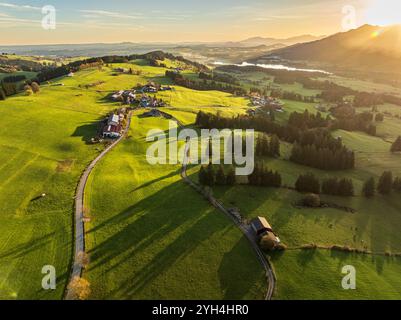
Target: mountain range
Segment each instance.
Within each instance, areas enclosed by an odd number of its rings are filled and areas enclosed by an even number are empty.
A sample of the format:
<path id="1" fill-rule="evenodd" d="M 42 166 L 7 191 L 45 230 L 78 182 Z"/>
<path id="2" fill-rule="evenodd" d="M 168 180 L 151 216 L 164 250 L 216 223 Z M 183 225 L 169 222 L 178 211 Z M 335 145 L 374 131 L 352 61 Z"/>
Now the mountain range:
<path id="1" fill-rule="evenodd" d="M 316 62 L 326 64 L 336 68 L 369 71 L 380 73 L 401 73 L 401 25 L 394 25 L 385 27 L 368 25 L 360 26 L 362 27 L 345 32 L 335 34 L 326 38 L 310 42 L 297 44 L 283 48 L 278 49 L 254 59 L 254 61 L 261 62 L 275 55 L 286 60 Z"/>

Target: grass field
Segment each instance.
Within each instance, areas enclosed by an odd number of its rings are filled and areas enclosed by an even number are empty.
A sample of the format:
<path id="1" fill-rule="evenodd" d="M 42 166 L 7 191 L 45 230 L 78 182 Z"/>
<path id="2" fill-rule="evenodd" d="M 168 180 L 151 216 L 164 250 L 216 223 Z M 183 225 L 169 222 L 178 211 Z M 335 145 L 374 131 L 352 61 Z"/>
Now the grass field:
<path id="1" fill-rule="evenodd" d="M 41 93 L 34 96 L 16 96 L 0 102 L 1 125 L 0 130 L 0 152 L 1 156 L 0 175 L 1 179 L 0 190 L 0 297 L 4 299 L 25 299 L 40 298 L 61 299 L 69 270 L 71 255 L 73 198 L 78 178 L 87 164 L 97 153 L 96 147 L 87 145 L 86 141 L 96 134 L 98 120 L 107 112 L 108 108 L 97 103 L 100 94 L 90 93 L 83 97 L 74 96 L 78 91 L 68 88 L 42 88 Z M 56 291 L 48 292 L 41 291 L 42 267 L 49 264 L 55 266 L 58 278 L 58 286 Z M 39 197 L 42 193 L 46 193 L 46 198 Z"/>
<path id="2" fill-rule="evenodd" d="M 68 277 L 72 250 L 73 197 L 78 180 L 85 167 L 102 148 L 101 144 L 93 146 L 86 144 L 95 135 L 99 120 L 120 104 L 110 103 L 105 97 L 111 92 L 122 89 L 127 89 L 155 78 L 163 83 L 170 83 L 169 79 L 163 77 L 166 69 L 147 66 L 147 62 L 138 60 L 122 66 L 140 69 L 144 72 L 140 76 L 128 75 L 114 76 L 114 68 L 121 65 L 113 65 L 102 70 L 90 69 L 79 72 L 73 77 L 53 80 L 50 85 L 44 85 L 38 95 L 31 96 L 17 95 L 0 102 L 1 127 L 0 134 L 0 299 L 60 299 Z M 232 106 L 242 109 L 246 107 L 246 100 L 232 97 L 222 92 L 205 93 L 181 88 L 177 88 L 170 100 L 174 107 L 170 110 L 185 123 L 192 123 L 196 113 L 190 107 L 200 104 L 203 109 L 221 104 L 229 113 Z M 226 262 L 235 261 L 245 251 L 250 259 L 255 259 L 238 232 L 223 218 L 208 211 L 207 203 L 200 202 L 199 210 L 210 223 L 216 222 L 216 234 L 213 243 L 207 243 L 208 247 L 218 246 L 214 257 L 217 264 L 222 258 L 220 268 L 227 268 Z M 240 278 L 237 286 L 230 283 L 231 276 L 218 273 L 218 267 L 210 272 L 209 277 L 219 280 L 217 295 L 231 297 L 261 296 L 261 292 L 264 288 L 258 264 L 251 262 L 250 276 L 256 277 L 245 284 Z M 57 291 L 48 292 L 41 291 L 42 267 L 49 264 L 56 266 L 58 280 Z M 190 293 L 195 297 L 205 297 L 214 290 L 208 288 L 198 294 Z M 203 260 L 207 251 L 205 247 L 193 258 Z M 83 85 L 92 84 L 99 81 L 105 82 L 89 89 L 84 89 Z M 220 235 L 227 245 L 219 247 Z M 192 194 L 193 203 L 199 196 Z M 178 176 L 171 181 L 176 186 Z M 199 275 L 193 279 L 206 280 Z M 204 230 L 203 220 L 198 227 Z M 244 268 L 239 274 L 249 273 Z M 65 86 L 53 86 L 61 82 Z M 45 192 L 47 197 L 38 197 Z M 224 251 L 224 257 L 218 254 Z M 200 265 L 198 270 L 205 266 Z"/>
<path id="3" fill-rule="evenodd" d="M 291 250 L 282 255 L 273 255 L 272 259 L 278 279 L 276 291 L 275 299 L 320 300 L 320 299 L 341 300 L 368 300 L 401 299 L 401 281 L 400 277 L 401 267 L 401 262 L 400 258 L 352 254 L 340 252 L 334 252 L 326 250 Z M 342 268 L 347 265 L 351 265 L 355 267 L 356 273 L 356 290 L 344 290 L 341 284 L 343 276 Z"/>
<path id="4" fill-rule="evenodd" d="M 142 119 L 135 114 L 128 138 L 102 160 L 91 176 L 86 194 L 87 214 L 92 218 L 87 229 L 88 250 L 92 261 L 85 275 L 91 281 L 92 299 L 187 299 L 258 299 L 263 297 L 266 285 L 262 269 L 245 239 L 232 223 L 180 180 L 178 165 L 149 166 L 145 158 L 147 144 L 144 139 L 148 129 L 167 128 L 167 121 L 158 118 Z M 152 67 L 144 60 L 136 60 L 129 63 L 78 72 L 74 77 L 57 79 L 42 87 L 38 95 L 31 96 L 17 95 L 0 103 L 0 299 L 60 299 L 68 277 L 72 251 L 73 196 L 78 180 L 85 167 L 103 147 L 87 143 L 95 134 L 100 119 L 120 104 L 106 100 L 108 94 L 117 90 L 128 89 L 151 80 L 171 86 L 171 80 L 165 77 L 165 68 Z M 291 146 L 282 142 L 282 157 L 278 159 L 264 158 L 265 163 L 282 174 L 284 184 L 292 186 L 300 173 L 313 172 L 321 178 L 332 176 L 353 178 L 357 196 L 350 198 L 322 196 L 323 200 L 351 207 L 358 211 L 354 214 L 336 209 L 297 209 L 292 205 L 303 196 L 289 189 L 265 189 L 243 186 L 214 189 L 215 195 L 230 206 L 238 207 L 247 218 L 265 216 L 283 241 L 293 250 L 271 256 L 278 278 L 277 299 L 341 299 L 400 298 L 399 274 L 401 263 L 399 259 L 368 255 L 364 256 L 320 250 L 315 252 L 301 251 L 297 247 L 310 243 L 328 246 L 335 244 L 368 249 L 376 253 L 401 252 L 401 202 L 397 194 L 365 200 L 360 193 L 364 181 L 372 176 L 377 179 L 385 169 L 401 176 L 400 156 L 389 152 L 391 143 L 401 132 L 401 120 L 396 118 L 398 107 L 384 104 L 379 110 L 388 112 L 383 123 L 378 124 L 378 137 L 372 137 L 360 132 L 335 131 L 332 135 L 342 138 L 345 144 L 356 152 L 356 170 L 328 172 L 297 165 L 288 161 Z M 218 112 L 230 117 L 247 111 L 249 100 L 218 91 L 197 91 L 175 86 L 175 91 L 159 93 L 157 98 L 162 98 L 171 105 L 164 109 L 186 125 L 193 124 L 197 111 Z M 360 272 L 357 291 L 347 292 L 340 290 L 341 266 L 346 263 L 354 264 Z M 50 264 L 56 267 L 58 278 L 57 291 L 45 292 L 41 289 L 41 267 Z M 286 101 L 285 113 L 277 113 L 277 121 L 284 123 L 291 112 L 316 111 L 313 104 Z M 114 74 L 115 67 L 131 67 L 142 71 L 142 75 Z M 194 180 L 198 169 L 194 167 L 190 171 Z M 88 89 L 83 86 L 97 83 Z"/>
<path id="5" fill-rule="evenodd" d="M 222 214 L 214 209 L 194 191 L 182 182 L 179 173 L 180 165 L 149 165 L 145 155 L 148 144 L 144 141 L 148 130 L 158 128 L 164 130 L 168 128 L 168 121 L 159 119 L 141 119 L 134 116 L 129 137 L 101 162 L 92 174 L 86 196 L 90 216 L 92 220 L 87 229 L 87 247 L 91 260 L 89 270 L 85 273 L 92 285 L 92 299 L 258 299 L 263 297 L 266 286 L 263 270 L 249 245 L 238 229 Z"/>

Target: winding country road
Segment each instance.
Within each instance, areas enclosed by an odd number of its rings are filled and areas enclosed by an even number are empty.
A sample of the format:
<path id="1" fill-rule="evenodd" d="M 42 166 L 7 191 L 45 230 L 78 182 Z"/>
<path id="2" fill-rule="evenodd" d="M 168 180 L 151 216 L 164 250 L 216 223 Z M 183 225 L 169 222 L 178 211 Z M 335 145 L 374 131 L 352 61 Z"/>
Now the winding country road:
<path id="1" fill-rule="evenodd" d="M 98 162 L 120 142 L 126 135 L 130 127 L 131 123 L 131 111 L 127 118 L 127 123 L 125 128 L 123 134 L 96 157 L 85 170 L 81 177 L 76 191 L 75 202 L 75 243 L 74 256 L 72 270 L 70 277 L 70 280 L 76 277 L 81 277 L 82 273 L 83 267 L 79 262 L 79 254 L 85 251 L 85 240 L 84 217 L 84 194 L 86 185 L 90 174 Z M 70 300 L 74 299 L 73 294 L 67 287 L 65 295 L 65 300 Z"/>
<path id="2" fill-rule="evenodd" d="M 211 204 L 221 211 L 232 220 L 235 225 L 239 228 L 249 241 L 252 247 L 256 254 L 259 261 L 264 269 L 266 273 L 267 281 L 267 286 L 268 286 L 266 295 L 264 300 L 271 300 L 273 296 L 276 283 L 276 278 L 273 271 L 269 261 L 266 258 L 264 254 L 259 247 L 252 230 L 250 225 L 245 223 L 241 221 L 235 216 L 219 201 L 212 196 L 209 195 L 208 197 Z M 190 179 L 187 175 L 187 166 L 189 162 L 190 141 L 187 140 L 184 153 L 183 166 L 182 164 L 181 176 L 184 181 L 199 192 L 204 194 L 202 188 L 196 183 Z"/>

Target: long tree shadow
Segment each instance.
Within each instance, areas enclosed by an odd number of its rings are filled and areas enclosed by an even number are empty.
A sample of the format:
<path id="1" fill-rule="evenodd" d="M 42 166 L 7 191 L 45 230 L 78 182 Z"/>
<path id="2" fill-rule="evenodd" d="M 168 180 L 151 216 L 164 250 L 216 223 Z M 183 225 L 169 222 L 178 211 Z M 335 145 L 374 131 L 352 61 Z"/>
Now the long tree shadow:
<path id="1" fill-rule="evenodd" d="M 74 137 L 81 137 L 83 141 L 87 144 L 89 144 L 91 140 L 91 138 L 95 137 L 99 132 L 101 123 L 104 119 L 104 117 L 100 117 L 96 120 L 91 122 L 85 123 L 77 127 L 71 136 Z"/>
<path id="2" fill-rule="evenodd" d="M 192 189 L 181 181 L 178 181 L 145 198 L 118 214 L 100 223 L 88 231 L 88 233 L 110 234 L 96 246 L 89 250 L 91 261 L 88 272 L 94 272 L 101 267 L 101 274 L 124 272 L 118 277 L 118 281 L 111 292 L 103 292 L 105 298 L 109 297 L 137 298 L 152 285 L 159 275 L 170 271 L 173 265 L 196 251 L 197 247 L 217 233 L 225 234 L 226 229 L 234 228 L 230 220 L 223 215 L 218 213 Z M 227 296 L 241 298 L 255 281 L 246 269 L 242 271 L 250 277 L 252 283 L 236 293 L 231 290 Z M 238 247 L 230 253 L 231 260 L 237 255 L 239 259 L 241 255 L 240 249 L 249 251 L 250 259 L 255 259 L 250 247 Z M 187 268 L 194 268 L 195 272 L 203 272 L 190 264 Z M 223 282 L 228 283 L 229 277 L 228 274 Z M 258 260 L 254 260 L 257 269 L 259 267 Z M 184 275 L 182 281 L 188 281 Z M 245 267 L 240 264 L 238 268 Z"/>
<path id="3" fill-rule="evenodd" d="M 21 258 L 31 253 L 31 252 L 38 251 L 47 246 L 51 243 L 55 235 L 55 232 L 51 232 L 43 236 L 33 239 L 28 240 L 30 241 L 24 243 L 18 244 L 10 249 L 1 254 L 0 257 L 2 259 L 10 258 L 10 257 L 14 259 L 19 258 Z"/>
<path id="4" fill-rule="evenodd" d="M 224 292 L 224 300 L 232 300 L 245 299 L 249 293 L 259 287 L 265 288 L 266 286 L 265 282 L 260 283 L 260 279 L 264 279 L 263 269 L 256 265 L 254 267 L 254 272 L 245 272 L 244 267 L 238 260 L 238 258 L 244 255 L 247 245 L 246 241 L 242 237 L 235 245 L 232 250 L 224 254 L 219 270 L 219 275 L 221 286 Z M 252 259 L 253 252 L 250 249 L 248 258 Z"/>

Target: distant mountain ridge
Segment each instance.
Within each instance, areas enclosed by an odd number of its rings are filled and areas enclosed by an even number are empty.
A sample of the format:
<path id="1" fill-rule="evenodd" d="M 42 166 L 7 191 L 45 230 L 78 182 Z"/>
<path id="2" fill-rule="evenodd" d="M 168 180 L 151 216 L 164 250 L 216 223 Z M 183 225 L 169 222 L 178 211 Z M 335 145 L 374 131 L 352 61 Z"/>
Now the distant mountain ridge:
<path id="1" fill-rule="evenodd" d="M 348 31 L 349 32 L 338 33 L 320 40 L 294 45 L 279 49 L 257 58 L 255 61 L 262 61 L 272 55 L 288 60 L 316 62 L 328 64 L 341 68 L 346 68 L 366 71 L 392 73 L 401 73 L 401 25 L 396 25 L 385 27 L 366 25 L 359 28 Z"/>
<path id="2" fill-rule="evenodd" d="M 235 42 L 241 46 L 252 46 L 252 47 L 264 45 L 266 46 L 270 46 L 278 44 L 282 44 L 284 46 L 288 46 L 300 43 L 309 42 L 319 40 L 324 38 L 325 36 L 302 35 L 298 36 L 296 36 L 288 38 L 281 39 L 265 37 L 254 37 L 250 38 L 237 42 Z"/>

